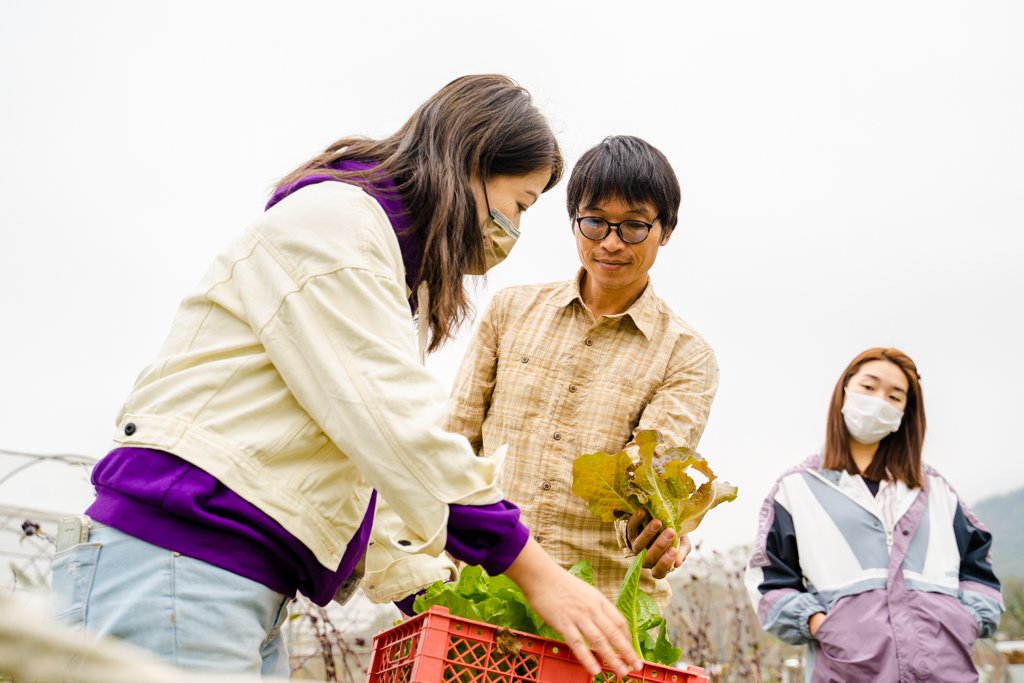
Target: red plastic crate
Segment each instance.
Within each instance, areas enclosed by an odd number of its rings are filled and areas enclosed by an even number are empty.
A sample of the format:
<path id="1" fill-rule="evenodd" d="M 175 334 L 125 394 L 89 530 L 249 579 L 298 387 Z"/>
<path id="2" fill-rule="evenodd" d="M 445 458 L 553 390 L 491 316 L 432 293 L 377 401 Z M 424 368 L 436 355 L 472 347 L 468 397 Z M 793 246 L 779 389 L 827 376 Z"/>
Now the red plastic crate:
<path id="1" fill-rule="evenodd" d="M 564 643 L 517 631 L 511 631 L 522 643 L 518 653 L 500 651 L 495 642 L 498 628 L 492 625 L 450 615 L 448 608 L 433 606 L 428 611 L 374 636 L 372 660 L 368 677 L 370 683 L 708 683 L 703 668 L 689 665 L 682 669 L 645 662 L 642 670 L 623 678 L 607 669 L 597 676 L 591 677 Z"/>

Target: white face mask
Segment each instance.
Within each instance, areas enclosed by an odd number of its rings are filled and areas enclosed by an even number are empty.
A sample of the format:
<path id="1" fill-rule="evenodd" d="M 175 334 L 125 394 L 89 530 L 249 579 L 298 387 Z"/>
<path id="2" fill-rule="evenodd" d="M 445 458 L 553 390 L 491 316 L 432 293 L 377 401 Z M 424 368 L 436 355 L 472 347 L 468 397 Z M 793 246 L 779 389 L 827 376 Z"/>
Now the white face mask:
<path id="1" fill-rule="evenodd" d="M 846 397 L 842 411 L 845 423 L 852 437 L 860 443 L 867 445 L 875 444 L 889 434 L 897 431 L 902 423 L 903 411 L 885 400 L 845 389 Z"/>
<path id="2" fill-rule="evenodd" d="M 514 224 L 497 209 L 491 209 L 488 219 L 483 227 L 483 231 L 485 239 L 485 262 L 482 270 L 472 269 L 466 272 L 472 275 L 482 275 L 503 261 L 511 251 L 520 235 L 519 231 Z"/>

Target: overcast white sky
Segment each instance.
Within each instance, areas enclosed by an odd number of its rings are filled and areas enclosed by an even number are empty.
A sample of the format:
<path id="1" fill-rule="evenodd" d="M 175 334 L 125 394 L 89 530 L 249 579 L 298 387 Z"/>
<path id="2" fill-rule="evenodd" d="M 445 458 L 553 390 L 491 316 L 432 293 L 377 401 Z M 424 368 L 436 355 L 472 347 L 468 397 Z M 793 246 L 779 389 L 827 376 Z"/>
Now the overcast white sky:
<path id="1" fill-rule="evenodd" d="M 657 292 L 716 347 L 722 382 L 701 447 L 722 477 L 740 485 L 740 499 L 710 514 L 695 537 L 719 548 L 751 540 L 760 503 L 777 473 L 820 447 L 830 390 L 847 361 L 867 346 L 894 344 L 915 358 L 922 372 L 929 423 L 925 457 L 948 477 L 968 502 L 1024 485 L 1024 451 L 1020 439 L 1024 289 L 1024 5 L 1009 0 L 986 2 L 537 2 L 499 5 L 477 2 L 374 2 L 0 3 L 0 449 L 103 455 L 115 416 L 138 371 L 157 353 L 179 299 L 194 285 L 215 253 L 260 213 L 273 181 L 343 134 L 388 135 L 431 93 L 461 73 L 506 72 L 527 87 L 554 123 L 570 161 L 609 133 L 639 134 L 666 152 L 681 178 L 684 194 L 679 229 L 652 272 Z M 578 263 L 564 211 L 564 181 L 527 213 L 521 244 L 478 293 L 480 309 L 500 286 L 570 277 Z M 73 510 L 86 499 L 80 478 L 58 475 L 16 478 L 0 488 L 0 503 Z M 460 342 L 429 360 L 441 381 L 449 386 L 471 330 L 467 327 Z"/>

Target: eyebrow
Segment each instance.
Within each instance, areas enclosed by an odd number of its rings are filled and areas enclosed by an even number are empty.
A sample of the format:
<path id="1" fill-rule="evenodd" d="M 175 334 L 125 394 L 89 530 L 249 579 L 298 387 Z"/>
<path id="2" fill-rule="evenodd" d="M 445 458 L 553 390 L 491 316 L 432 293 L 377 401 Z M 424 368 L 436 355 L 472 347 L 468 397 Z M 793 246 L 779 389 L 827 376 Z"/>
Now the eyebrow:
<path id="1" fill-rule="evenodd" d="M 866 377 L 876 381 L 877 382 L 883 381 L 878 377 L 869 373 L 865 373 L 864 377 Z M 907 395 L 907 391 L 897 386 L 893 386 L 891 390 L 900 392 Z"/>
<path id="2" fill-rule="evenodd" d="M 630 207 L 623 213 L 630 214 L 643 215 L 646 213 L 646 209 L 642 208 Z M 607 210 L 600 206 L 594 204 L 583 207 L 583 211 L 599 211 L 603 212 Z"/>

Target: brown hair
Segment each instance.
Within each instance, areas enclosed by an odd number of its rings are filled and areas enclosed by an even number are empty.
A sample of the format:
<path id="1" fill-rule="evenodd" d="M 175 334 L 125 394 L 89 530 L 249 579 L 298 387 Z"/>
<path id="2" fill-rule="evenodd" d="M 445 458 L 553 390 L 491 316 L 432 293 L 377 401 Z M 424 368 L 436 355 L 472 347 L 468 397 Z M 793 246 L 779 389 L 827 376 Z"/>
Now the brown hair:
<path id="1" fill-rule="evenodd" d="M 392 178 L 411 222 L 410 232 L 423 242 L 424 254 L 419 280 L 427 282 L 430 292 L 430 351 L 434 351 L 454 335 L 471 310 L 462 276 L 485 263 L 484 244 L 470 179 L 505 175 L 520 176 L 547 169 L 552 174 L 544 192 L 557 184 L 563 173 L 563 156 L 553 132 L 527 91 L 510 78 L 500 75 L 469 75 L 454 80 L 424 102 L 394 135 L 378 140 L 354 136 L 342 138 L 280 180 L 278 187 L 287 186 L 311 174 L 326 174 L 353 184 L 365 184 L 382 174 Z M 373 161 L 379 165 L 365 172 L 342 172 L 325 167 L 339 160 Z"/>
<path id="2" fill-rule="evenodd" d="M 908 380 L 907 400 L 902 421 L 899 429 L 881 440 L 872 462 L 864 474 L 868 478 L 878 480 L 891 478 L 902 481 L 911 487 L 921 487 L 923 480 L 922 450 L 926 427 L 926 420 L 919 374 L 914 361 L 899 349 L 877 347 L 866 350 L 853 359 L 841 376 L 834 389 L 828 413 L 826 439 L 824 453 L 824 468 L 860 473 L 850 453 L 849 443 L 850 435 L 845 423 L 842 411 L 845 399 L 845 389 L 849 381 L 865 363 L 876 360 L 889 361 L 900 368 Z"/>

